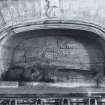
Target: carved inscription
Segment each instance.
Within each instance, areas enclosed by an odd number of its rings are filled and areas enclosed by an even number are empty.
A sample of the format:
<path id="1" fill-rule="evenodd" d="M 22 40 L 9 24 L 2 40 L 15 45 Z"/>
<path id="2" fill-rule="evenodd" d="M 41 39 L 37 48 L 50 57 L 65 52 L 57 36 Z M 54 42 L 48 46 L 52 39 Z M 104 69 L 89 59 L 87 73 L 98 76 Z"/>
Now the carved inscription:
<path id="1" fill-rule="evenodd" d="M 50 32 L 49 35 L 49 36 L 40 37 L 36 37 L 32 39 L 30 39 L 21 44 L 20 49 L 19 51 L 17 48 L 14 58 L 14 62 L 21 64 L 25 62 L 26 63 L 30 65 L 31 64 L 42 64 L 62 66 L 67 66 L 65 67 L 76 69 L 80 69 L 87 70 L 94 69 L 94 68 L 98 70 L 98 69 L 102 69 L 103 61 L 104 61 L 103 56 L 103 54 L 100 49 L 97 45 L 95 42 L 95 44 L 90 40 L 86 40 L 86 42 L 84 42 L 84 38 L 80 40 L 75 38 L 63 36 L 50 36 Z M 25 49 L 23 54 L 22 51 L 24 48 L 28 50 L 26 50 Z"/>

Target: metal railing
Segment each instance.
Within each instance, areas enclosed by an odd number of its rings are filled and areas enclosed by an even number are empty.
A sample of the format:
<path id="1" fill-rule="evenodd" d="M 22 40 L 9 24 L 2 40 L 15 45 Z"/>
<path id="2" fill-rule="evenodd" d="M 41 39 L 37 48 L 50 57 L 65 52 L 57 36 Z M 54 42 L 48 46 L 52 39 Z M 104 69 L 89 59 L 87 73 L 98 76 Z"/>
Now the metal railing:
<path id="1" fill-rule="evenodd" d="M 75 97 L 71 97 L 69 98 L 7 98 L 9 99 L 6 98 L 0 99 L 0 105 L 105 105 L 105 98 L 103 97 L 97 97 L 99 98 L 95 97 L 81 97 L 83 98 Z"/>

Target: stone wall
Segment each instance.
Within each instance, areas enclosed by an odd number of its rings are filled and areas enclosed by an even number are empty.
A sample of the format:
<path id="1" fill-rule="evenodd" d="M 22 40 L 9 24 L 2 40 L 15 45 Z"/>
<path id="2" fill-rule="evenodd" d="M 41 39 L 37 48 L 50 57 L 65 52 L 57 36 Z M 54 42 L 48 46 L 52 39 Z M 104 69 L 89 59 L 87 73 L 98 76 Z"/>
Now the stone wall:
<path id="1" fill-rule="evenodd" d="M 76 38 L 72 38 L 68 36 L 58 36 L 60 35 L 53 36 L 49 35 L 51 36 L 34 37 L 31 39 L 24 40 L 16 49 L 14 52 L 14 56 L 13 61 L 15 63 L 22 64 L 20 63 L 25 63 L 30 65 L 30 63 L 39 63 L 37 64 L 44 63 L 44 61 L 47 65 L 47 63 L 51 65 L 63 66 L 69 68 L 77 69 L 90 70 L 101 70 L 103 69 L 104 57 L 102 50 L 98 44 L 93 40 L 82 38 L 84 39 Z"/>

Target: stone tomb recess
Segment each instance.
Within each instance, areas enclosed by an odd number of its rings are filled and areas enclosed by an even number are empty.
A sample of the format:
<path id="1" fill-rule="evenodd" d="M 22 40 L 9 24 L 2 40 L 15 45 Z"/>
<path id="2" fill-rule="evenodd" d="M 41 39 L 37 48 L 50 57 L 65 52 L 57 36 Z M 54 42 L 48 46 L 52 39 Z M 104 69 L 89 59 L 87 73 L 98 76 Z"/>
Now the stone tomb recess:
<path id="1" fill-rule="evenodd" d="M 100 42 L 100 38 L 94 34 L 90 32 L 76 30 L 58 29 L 52 29 L 44 30 L 45 29 L 41 30 L 25 32 L 20 33 L 8 38 L 7 39 L 6 43 L 5 43 L 1 45 L 2 49 L 2 55 L 0 61 L 3 66 L 2 65 L 3 76 L 1 76 L 1 80 L 12 81 L 25 81 L 46 82 L 65 82 L 70 83 L 75 82 L 79 83 L 80 81 L 84 83 L 87 81 L 87 83 L 92 83 L 93 85 L 96 78 L 93 77 L 97 76 L 98 71 L 99 72 L 103 72 L 104 70 L 104 51 Z M 11 73 L 8 73 L 9 69 L 16 69 L 17 67 L 17 73 L 16 70 L 12 71 L 10 70 Z M 10 74 L 10 77 L 5 77 L 5 73 Z M 22 69 L 24 68 L 25 69 L 23 73 L 21 70 L 18 69 Z M 22 75 L 23 76 L 19 77 L 18 77 L 21 73 Z M 15 78 L 16 76 L 17 74 L 17 78 Z"/>

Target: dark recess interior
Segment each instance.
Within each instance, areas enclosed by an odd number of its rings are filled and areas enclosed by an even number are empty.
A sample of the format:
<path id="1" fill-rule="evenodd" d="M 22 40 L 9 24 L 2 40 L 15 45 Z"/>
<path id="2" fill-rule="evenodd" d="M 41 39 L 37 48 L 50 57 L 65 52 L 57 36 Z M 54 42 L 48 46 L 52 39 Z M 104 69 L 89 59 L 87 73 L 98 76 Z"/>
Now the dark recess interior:
<path id="1" fill-rule="evenodd" d="M 11 59 L 8 64 L 5 60 L 7 67 L 9 68 L 2 74 L 2 80 L 7 81 L 25 81 L 46 82 L 71 82 L 75 80 L 79 81 L 84 80 L 89 80 L 89 81 L 97 79 L 95 78 L 99 78 L 103 75 L 101 75 L 104 70 L 104 49 L 103 49 L 101 44 L 99 41 L 100 37 L 97 35 L 91 32 L 81 30 L 61 29 L 43 29 L 41 30 L 37 30 L 19 33 L 13 36 L 9 39 L 8 40 L 6 45 L 9 47 L 13 48 L 12 50 Z"/>

